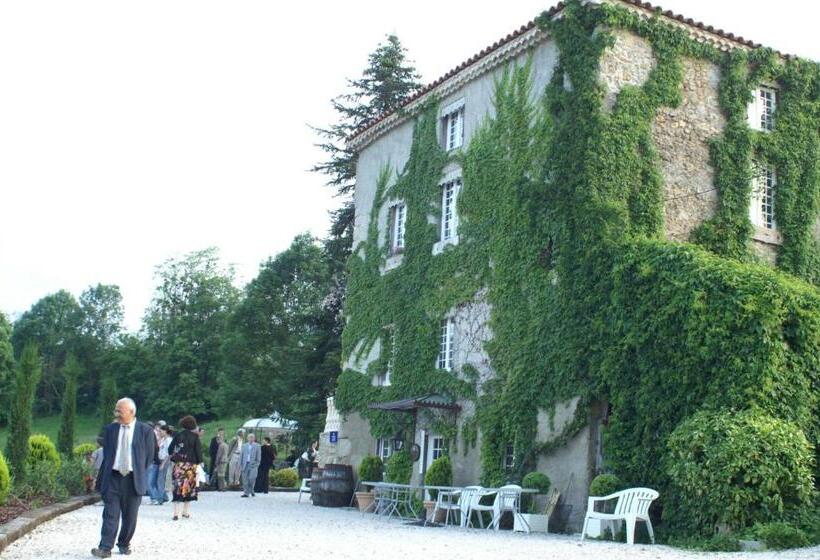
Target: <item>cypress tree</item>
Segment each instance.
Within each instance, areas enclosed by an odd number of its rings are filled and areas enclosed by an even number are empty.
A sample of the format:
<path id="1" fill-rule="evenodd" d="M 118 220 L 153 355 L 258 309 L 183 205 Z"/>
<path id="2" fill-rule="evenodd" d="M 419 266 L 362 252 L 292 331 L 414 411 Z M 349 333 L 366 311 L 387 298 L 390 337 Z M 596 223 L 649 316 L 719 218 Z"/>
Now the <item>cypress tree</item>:
<path id="1" fill-rule="evenodd" d="M 100 420 L 102 426 L 111 423 L 115 406 L 118 399 L 118 391 L 116 381 L 113 374 L 109 373 L 104 375 L 101 382 L 98 412 Z"/>
<path id="2" fill-rule="evenodd" d="M 81 373 L 81 366 L 73 354 L 70 353 L 63 368 L 64 386 L 61 414 L 61 421 L 57 444 L 57 450 L 66 455 L 70 455 L 73 451 L 74 443 L 75 422 L 77 402 L 77 386 L 78 378 Z"/>
<path id="3" fill-rule="evenodd" d="M 16 373 L 9 422 L 9 435 L 6 446 L 5 454 L 8 460 L 11 471 L 17 482 L 25 480 L 25 466 L 29 445 L 28 441 L 31 434 L 32 412 L 35 391 L 39 382 L 42 372 L 39 354 L 36 345 L 28 344 L 24 347 Z"/>

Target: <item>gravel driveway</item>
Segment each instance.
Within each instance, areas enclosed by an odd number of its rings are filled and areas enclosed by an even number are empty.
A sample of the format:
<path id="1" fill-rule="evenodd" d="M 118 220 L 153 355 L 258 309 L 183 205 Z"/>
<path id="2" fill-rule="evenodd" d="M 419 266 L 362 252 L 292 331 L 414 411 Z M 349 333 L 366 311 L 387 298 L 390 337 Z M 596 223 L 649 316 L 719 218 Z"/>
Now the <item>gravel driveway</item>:
<path id="1" fill-rule="evenodd" d="M 333 560 L 433 559 L 438 558 L 480 560 L 529 559 L 640 559 L 669 560 L 703 558 L 735 558 L 797 560 L 820 559 L 820 547 L 775 553 L 696 553 L 660 546 L 614 544 L 591 541 L 581 542 L 579 537 L 552 535 L 529 535 L 471 529 L 414 527 L 397 520 L 387 520 L 349 510 L 312 507 L 309 501 L 298 504 L 296 494 L 278 493 L 243 499 L 236 493 L 209 493 L 200 493 L 200 501 L 193 506 L 191 520 L 171 521 L 171 506 L 142 506 L 136 535 L 132 543 L 132 558 L 154 559 L 159 558 L 307 558 Z M 87 506 L 48 522 L 10 546 L 2 555 L 4 559 L 91 559 L 89 550 L 98 543 L 102 506 Z"/>

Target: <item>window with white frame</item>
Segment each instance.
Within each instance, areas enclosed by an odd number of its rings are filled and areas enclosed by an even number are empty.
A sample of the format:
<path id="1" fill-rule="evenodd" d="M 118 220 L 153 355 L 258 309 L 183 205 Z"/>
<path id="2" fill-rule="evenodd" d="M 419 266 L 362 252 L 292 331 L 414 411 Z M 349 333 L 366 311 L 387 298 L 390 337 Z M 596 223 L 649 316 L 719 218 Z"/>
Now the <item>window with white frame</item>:
<path id="1" fill-rule="evenodd" d="M 461 147 L 463 143 L 464 127 L 464 103 L 454 106 L 450 109 L 446 109 L 442 118 L 442 128 L 444 136 L 444 147 L 447 152 Z"/>
<path id="2" fill-rule="evenodd" d="M 376 455 L 384 461 L 385 461 L 390 457 L 391 453 L 391 445 L 389 439 L 378 438 L 376 446 Z"/>
<path id="3" fill-rule="evenodd" d="M 453 343 L 455 327 L 455 322 L 452 317 L 446 319 L 441 322 L 440 333 L 440 350 L 437 361 L 437 365 L 438 369 L 442 369 L 447 371 L 451 371 L 453 366 Z"/>
<path id="4" fill-rule="evenodd" d="M 446 439 L 442 437 L 435 436 L 432 438 L 431 449 L 431 457 L 433 461 L 446 454 L 447 448 L 447 443 Z"/>
<path id="5" fill-rule="evenodd" d="M 400 253 L 404 250 L 405 242 L 406 205 L 402 203 L 393 205 L 390 209 L 389 217 L 390 237 L 390 253 L 394 254 Z"/>
<path id="6" fill-rule="evenodd" d="M 764 86 L 760 86 L 753 91 L 753 100 L 749 103 L 748 110 L 748 116 L 749 126 L 753 129 L 763 131 L 771 131 L 774 127 L 774 115 L 777 103 L 777 90 L 773 88 Z"/>
<path id="7" fill-rule="evenodd" d="M 389 329 L 389 343 L 390 345 L 389 350 L 390 354 L 387 362 L 386 369 L 382 376 L 380 376 L 381 384 L 383 386 L 389 386 L 391 383 L 391 379 L 395 361 L 396 349 L 396 344 L 395 329 L 391 326 Z"/>
<path id="8" fill-rule="evenodd" d="M 462 178 L 457 178 L 447 182 L 442 185 L 442 209 L 440 233 L 440 240 L 443 242 L 451 242 L 455 240 L 457 236 L 458 224 L 458 217 L 456 209 L 456 201 L 462 185 Z"/>
<path id="9" fill-rule="evenodd" d="M 508 471 L 513 469 L 515 461 L 514 446 L 511 442 L 505 446 L 505 452 L 503 458 L 503 468 Z"/>
<path id="10" fill-rule="evenodd" d="M 774 207 L 775 190 L 777 181 L 775 169 L 769 164 L 762 162 L 756 162 L 754 170 L 751 201 L 750 206 L 750 218 L 753 224 L 758 227 L 771 230 L 777 229 L 775 220 Z"/>

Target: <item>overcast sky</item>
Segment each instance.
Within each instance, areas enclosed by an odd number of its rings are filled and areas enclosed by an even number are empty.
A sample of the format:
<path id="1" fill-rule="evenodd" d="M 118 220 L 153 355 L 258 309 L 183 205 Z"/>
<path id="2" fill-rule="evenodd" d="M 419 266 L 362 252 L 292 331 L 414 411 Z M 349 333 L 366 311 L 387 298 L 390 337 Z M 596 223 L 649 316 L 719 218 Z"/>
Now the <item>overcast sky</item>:
<path id="1" fill-rule="evenodd" d="M 345 78 L 359 77 L 369 55 L 388 32 L 398 34 L 426 84 L 554 4 L 546 1 L 343 1 L 326 2 L 222 1 L 30 1 L 0 2 L 0 309 L 14 317 L 47 294 L 66 288 L 77 296 L 87 286 L 101 282 L 122 287 L 128 328 L 136 330 L 154 289 L 154 267 L 166 259 L 209 246 L 219 246 L 224 261 L 235 265 L 240 284 L 252 279 L 262 261 L 287 247 L 294 236 L 305 230 L 322 237 L 328 228 L 328 211 L 337 205 L 322 177 L 306 171 L 323 157 L 307 124 L 325 125 L 335 119 L 328 101 L 344 90 Z M 787 52 L 820 60 L 816 8 L 802 0 L 663 0 L 661 6 Z"/>

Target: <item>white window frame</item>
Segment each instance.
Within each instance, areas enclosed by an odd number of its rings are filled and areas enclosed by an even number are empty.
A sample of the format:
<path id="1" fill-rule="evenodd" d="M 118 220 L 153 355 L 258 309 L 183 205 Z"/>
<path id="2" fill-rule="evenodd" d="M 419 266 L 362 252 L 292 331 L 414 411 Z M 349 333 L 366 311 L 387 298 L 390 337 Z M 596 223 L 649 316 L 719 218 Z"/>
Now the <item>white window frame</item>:
<path id="1" fill-rule="evenodd" d="M 777 231 L 774 206 L 777 184 L 777 176 L 775 167 L 763 161 L 754 162 L 750 208 L 750 220 L 755 227 L 771 231 Z"/>
<path id="2" fill-rule="evenodd" d="M 753 90 L 753 98 L 748 105 L 747 112 L 748 123 L 749 127 L 755 130 L 766 132 L 772 131 L 774 127 L 774 115 L 777 107 L 778 97 L 778 93 L 777 89 L 769 86 L 761 85 Z"/>
<path id="3" fill-rule="evenodd" d="M 513 470 L 515 463 L 515 451 L 513 443 L 508 443 L 505 447 L 505 452 L 502 458 L 502 466 L 505 471 Z"/>
<path id="4" fill-rule="evenodd" d="M 376 454 L 383 462 L 387 460 L 392 454 L 391 443 L 389 439 L 382 438 L 378 438 L 376 442 Z"/>
<path id="5" fill-rule="evenodd" d="M 448 440 L 442 436 L 434 434 L 430 434 L 429 439 L 427 462 L 427 468 L 429 469 L 433 461 L 446 454 L 448 447 Z"/>
<path id="6" fill-rule="evenodd" d="M 458 233 L 459 217 L 457 211 L 457 201 L 462 185 L 462 181 L 461 177 L 457 177 L 442 184 L 442 196 L 440 237 L 440 241 L 444 244 L 456 243 L 458 239 Z"/>
<path id="7" fill-rule="evenodd" d="M 455 325 L 455 321 L 453 317 L 448 317 L 440 322 L 439 334 L 440 350 L 437 358 L 436 367 L 449 372 L 453 370 L 454 343 Z"/>
<path id="8" fill-rule="evenodd" d="M 462 147 L 464 142 L 464 112 L 465 104 L 463 99 L 451 104 L 443 108 L 441 118 L 444 150 L 448 152 Z"/>
<path id="9" fill-rule="evenodd" d="M 402 253 L 405 247 L 405 236 L 407 213 L 405 202 L 399 202 L 390 206 L 389 215 L 389 226 L 390 230 L 389 234 L 390 250 L 390 254 L 393 255 Z"/>
<path id="10" fill-rule="evenodd" d="M 384 386 L 391 386 L 391 379 L 394 367 L 396 351 L 396 338 L 394 326 L 389 328 L 390 334 L 389 333 L 390 341 L 390 355 L 387 363 L 386 370 L 383 375 L 381 385 Z"/>

